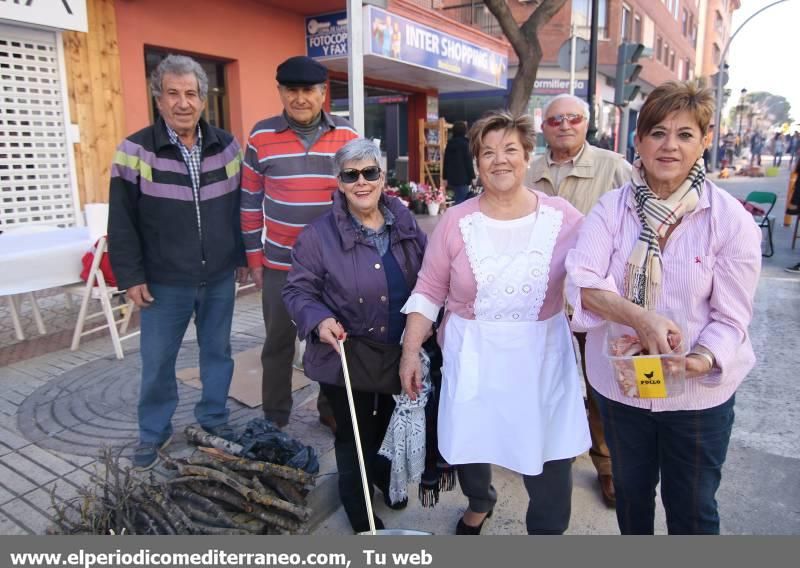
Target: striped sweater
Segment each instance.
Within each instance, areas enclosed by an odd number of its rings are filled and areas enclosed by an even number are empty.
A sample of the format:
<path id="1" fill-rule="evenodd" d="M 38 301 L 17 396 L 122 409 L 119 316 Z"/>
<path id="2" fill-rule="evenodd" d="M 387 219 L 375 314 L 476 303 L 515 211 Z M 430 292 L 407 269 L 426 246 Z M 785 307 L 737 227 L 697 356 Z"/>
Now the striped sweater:
<path id="1" fill-rule="evenodd" d="M 239 144 L 231 135 L 200 120 L 203 141 L 198 191 L 195 197 L 189 171 L 181 153 L 170 140 L 163 119 L 158 119 L 156 123 L 128 137 L 118 147 L 111 170 L 108 231 L 110 260 L 120 288 L 151 282 L 180 286 L 194 286 L 223 277 L 245 262 L 239 222 L 239 196 L 241 154 Z"/>
<path id="2" fill-rule="evenodd" d="M 358 135 L 346 120 L 323 112 L 322 125 L 324 131 L 311 147 L 306 148 L 301 139 L 291 128 L 283 114 L 258 122 L 250 133 L 243 163 L 241 193 L 241 223 L 248 264 L 251 268 L 263 265 L 269 268 L 288 271 L 291 266 L 291 252 L 298 235 L 306 225 L 331 208 L 333 192 L 338 189 L 332 159 L 336 151 Z"/>

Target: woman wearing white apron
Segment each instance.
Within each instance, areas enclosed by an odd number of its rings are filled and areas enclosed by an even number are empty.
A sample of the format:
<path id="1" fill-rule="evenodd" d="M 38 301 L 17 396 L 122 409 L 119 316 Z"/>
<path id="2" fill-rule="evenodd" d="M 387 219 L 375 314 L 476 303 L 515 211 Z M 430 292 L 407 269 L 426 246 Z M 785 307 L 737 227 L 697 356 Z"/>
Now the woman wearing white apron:
<path id="1" fill-rule="evenodd" d="M 470 505 L 457 525 L 456 534 L 479 534 L 486 517 L 490 516 L 497 497 L 491 482 L 491 463 L 522 473 L 530 500 L 526 519 L 528 534 L 562 534 L 569 525 L 571 495 L 571 462 L 590 447 L 590 436 L 567 318 L 563 310 L 564 261 L 568 250 L 574 246 L 582 217 L 567 201 L 528 189 L 522 185 L 533 144 L 533 119 L 499 111 L 486 114 L 470 131 L 470 150 L 476 159 L 484 194 L 448 210 L 431 236 L 416 286 L 403 311 L 408 314 L 400 373 L 405 391 L 411 396 L 421 388 L 418 351 L 443 305 L 447 310 L 440 338 L 444 359 L 438 428 L 439 448 L 444 460 L 458 465 L 459 481 Z"/>

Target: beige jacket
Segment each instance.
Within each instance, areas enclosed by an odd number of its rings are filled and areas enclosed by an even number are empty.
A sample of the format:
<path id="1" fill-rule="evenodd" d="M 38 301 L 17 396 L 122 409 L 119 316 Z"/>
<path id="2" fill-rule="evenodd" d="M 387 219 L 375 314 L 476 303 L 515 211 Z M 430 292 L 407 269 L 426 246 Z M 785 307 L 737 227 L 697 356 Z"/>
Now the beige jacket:
<path id="1" fill-rule="evenodd" d="M 620 154 L 592 146 L 586 143 L 576 159 L 571 171 L 562 178 L 559 188 L 555 188 L 545 154 L 534 157 L 527 174 L 527 185 L 550 195 L 562 197 L 568 201 L 582 213 L 586 215 L 604 193 L 623 186 L 631 177 L 631 166 Z"/>

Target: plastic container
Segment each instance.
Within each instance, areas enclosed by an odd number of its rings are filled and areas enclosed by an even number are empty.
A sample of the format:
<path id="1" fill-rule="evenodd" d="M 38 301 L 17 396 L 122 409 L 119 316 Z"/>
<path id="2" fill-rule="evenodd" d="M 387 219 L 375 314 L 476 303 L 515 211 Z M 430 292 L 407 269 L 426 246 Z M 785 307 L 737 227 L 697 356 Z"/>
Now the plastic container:
<path id="1" fill-rule="evenodd" d="M 606 343 L 607 347 L 606 354 L 610 362 L 617 386 L 624 396 L 638 398 L 666 398 L 678 396 L 684 393 L 686 377 L 685 365 L 687 352 L 685 326 L 674 318 L 669 318 L 677 323 L 681 330 L 681 341 L 670 354 L 652 355 L 623 355 L 619 353 L 635 352 L 638 341 L 637 333 L 631 328 L 612 322 L 608 324 Z"/>

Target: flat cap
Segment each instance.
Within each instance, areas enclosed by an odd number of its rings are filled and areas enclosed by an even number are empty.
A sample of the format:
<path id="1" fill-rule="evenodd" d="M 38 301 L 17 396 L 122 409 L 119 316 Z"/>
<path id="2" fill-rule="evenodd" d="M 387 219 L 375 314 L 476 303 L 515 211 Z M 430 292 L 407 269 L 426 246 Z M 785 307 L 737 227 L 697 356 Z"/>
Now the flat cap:
<path id="1" fill-rule="evenodd" d="M 288 86 L 303 85 L 313 85 L 327 82 L 328 72 L 326 67 L 317 61 L 307 56 L 295 56 L 286 60 L 277 67 L 276 79 L 279 84 Z"/>

